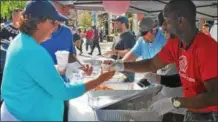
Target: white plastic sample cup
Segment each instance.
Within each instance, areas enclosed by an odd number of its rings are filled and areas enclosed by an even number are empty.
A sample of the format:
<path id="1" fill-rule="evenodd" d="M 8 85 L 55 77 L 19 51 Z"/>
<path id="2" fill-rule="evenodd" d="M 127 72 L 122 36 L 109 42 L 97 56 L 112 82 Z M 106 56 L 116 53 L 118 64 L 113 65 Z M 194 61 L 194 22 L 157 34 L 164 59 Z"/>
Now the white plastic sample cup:
<path id="1" fill-rule="evenodd" d="M 105 72 L 109 71 L 111 66 L 114 61 L 115 60 L 109 59 L 111 60 L 106 59 L 108 60 L 103 60 L 102 62 L 102 66 L 101 64 L 103 72 Z"/>
<path id="2" fill-rule="evenodd" d="M 55 54 L 56 56 L 58 68 L 61 70 L 65 70 L 67 68 L 69 56 L 69 52 L 67 51 L 57 51 Z"/>

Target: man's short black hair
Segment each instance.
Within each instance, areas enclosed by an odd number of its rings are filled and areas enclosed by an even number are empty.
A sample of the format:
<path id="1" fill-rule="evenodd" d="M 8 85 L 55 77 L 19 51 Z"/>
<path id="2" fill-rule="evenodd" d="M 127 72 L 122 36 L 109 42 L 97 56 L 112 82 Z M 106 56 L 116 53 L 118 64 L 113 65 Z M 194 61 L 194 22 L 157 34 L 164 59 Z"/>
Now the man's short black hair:
<path id="1" fill-rule="evenodd" d="M 168 13 L 173 14 L 174 17 L 182 17 L 186 18 L 189 22 L 191 24 L 195 24 L 196 16 L 196 7 L 194 3 L 193 4 L 192 0 L 171 0 L 165 7 L 164 9 L 164 13 Z"/>

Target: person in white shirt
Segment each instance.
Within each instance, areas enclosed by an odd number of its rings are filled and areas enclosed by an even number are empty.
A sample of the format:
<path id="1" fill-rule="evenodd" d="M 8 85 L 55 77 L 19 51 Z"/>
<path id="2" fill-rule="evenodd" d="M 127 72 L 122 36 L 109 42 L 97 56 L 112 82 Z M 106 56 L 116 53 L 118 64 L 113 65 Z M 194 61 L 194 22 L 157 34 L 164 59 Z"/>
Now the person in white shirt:
<path id="1" fill-rule="evenodd" d="M 216 19 L 214 22 L 214 24 L 211 29 L 210 32 L 211 37 L 215 39 L 217 41 L 218 40 L 217 37 L 217 28 L 218 30 L 217 25 L 218 24 Z"/>

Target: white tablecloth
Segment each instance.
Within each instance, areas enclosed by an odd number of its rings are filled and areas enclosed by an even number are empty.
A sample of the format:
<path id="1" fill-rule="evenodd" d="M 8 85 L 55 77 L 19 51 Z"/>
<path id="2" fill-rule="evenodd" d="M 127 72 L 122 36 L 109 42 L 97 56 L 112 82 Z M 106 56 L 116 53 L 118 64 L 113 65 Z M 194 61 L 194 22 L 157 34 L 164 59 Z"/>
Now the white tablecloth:
<path id="1" fill-rule="evenodd" d="M 69 117 L 68 120 L 71 121 L 96 121 L 95 118 L 94 112 L 91 107 L 88 106 L 88 95 L 87 93 L 82 96 L 78 98 L 71 100 L 70 99 L 69 105 L 70 103 L 69 108 L 69 114 L 68 112 Z"/>

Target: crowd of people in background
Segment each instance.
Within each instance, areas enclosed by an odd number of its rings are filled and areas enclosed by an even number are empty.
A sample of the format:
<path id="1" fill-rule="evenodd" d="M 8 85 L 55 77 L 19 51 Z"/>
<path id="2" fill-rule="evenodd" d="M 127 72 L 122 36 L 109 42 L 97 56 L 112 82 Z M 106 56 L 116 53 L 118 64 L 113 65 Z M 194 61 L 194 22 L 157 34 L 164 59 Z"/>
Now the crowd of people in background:
<path id="1" fill-rule="evenodd" d="M 73 40 L 75 47 L 80 51 L 79 55 L 82 55 L 83 53 L 83 44 L 85 44 L 85 51 L 90 55 L 92 55 L 95 48 L 96 46 L 98 49 L 98 53 L 99 51 L 98 55 L 102 55 L 101 50 L 100 44 L 98 43 L 103 42 L 103 39 L 105 35 L 103 34 L 103 30 L 101 28 L 97 28 L 96 25 L 95 25 L 88 29 L 76 28 L 76 26 L 74 25 L 72 26 L 71 27 L 71 28 L 74 40 L 73 38 Z"/>

